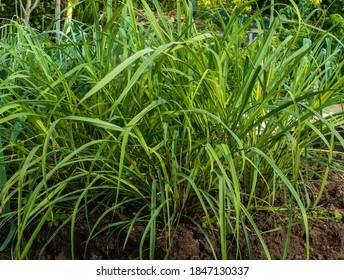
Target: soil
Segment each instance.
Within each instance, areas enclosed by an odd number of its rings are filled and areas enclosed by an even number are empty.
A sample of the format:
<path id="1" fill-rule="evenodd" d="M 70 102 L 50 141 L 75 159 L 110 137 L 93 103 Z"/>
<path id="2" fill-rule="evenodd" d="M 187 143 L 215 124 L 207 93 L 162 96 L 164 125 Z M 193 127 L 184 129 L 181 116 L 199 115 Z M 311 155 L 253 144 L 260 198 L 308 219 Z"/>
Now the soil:
<path id="1" fill-rule="evenodd" d="M 309 220 L 310 248 L 310 259 L 318 260 L 337 259 L 344 260 L 344 172 L 330 172 L 327 184 L 319 203 L 320 207 L 314 217 L 310 213 Z M 94 260 L 117 259 L 132 260 L 140 258 L 139 253 L 140 240 L 144 231 L 144 225 L 138 224 L 134 227 L 125 248 L 122 247 L 126 236 L 124 230 L 121 234 L 109 230 L 98 235 L 89 242 L 88 248 L 85 255 L 85 245 L 89 232 L 85 218 L 79 215 L 75 228 L 75 259 L 89 259 Z M 191 223 L 181 223 L 173 236 L 173 245 L 169 250 L 166 246 L 168 239 L 165 231 L 158 228 L 155 250 L 155 259 L 164 259 L 169 251 L 168 259 L 175 260 L 211 260 L 215 258 L 221 258 L 219 235 L 217 230 L 207 230 L 207 234 L 213 246 L 213 251 L 201 230 Z M 260 211 L 252 215 L 253 219 L 262 233 L 272 259 L 282 259 L 286 244 L 289 221 L 289 211 L 266 212 Z M 52 228 L 44 227 L 33 244 L 29 259 L 67 260 L 72 258 L 70 244 L 70 231 L 69 227 L 64 227 L 49 244 L 44 251 L 40 254 L 42 248 L 52 233 Z M 247 230 L 250 234 L 249 242 L 246 242 L 243 234 L 239 240 L 238 252 L 235 248 L 236 241 L 232 240 L 230 233 L 228 240 L 228 259 L 268 259 L 257 235 L 247 225 Z M 306 259 L 305 230 L 299 214 L 294 213 L 287 255 L 286 259 Z M 320 188 L 319 183 L 312 183 L 310 188 L 316 198 Z M 0 259 L 10 259 L 10 249 L 0 253 Z M 145 250 L 142 257 L 147 260 L 149 256 L 148 246 L 144 245 Z M 6 230 L 1 229 L 0 234 L 0 241 L 3 241 L 6 235 Z M 102 221 L 103 225 L 111 222 L 111 216 Z M 88 222 L 92 225 L 92 220 Z"/>

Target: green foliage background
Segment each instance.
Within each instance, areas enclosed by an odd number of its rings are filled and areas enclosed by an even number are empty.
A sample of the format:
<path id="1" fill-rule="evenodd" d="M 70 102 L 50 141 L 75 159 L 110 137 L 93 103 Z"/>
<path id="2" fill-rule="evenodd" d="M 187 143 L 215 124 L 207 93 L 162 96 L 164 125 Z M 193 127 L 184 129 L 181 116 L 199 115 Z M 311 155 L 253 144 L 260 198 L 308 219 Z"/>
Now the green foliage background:
<path id="1" fill-rule="evenodd" d="M 307 12 L 319 8 L 325 11 L 328 17 L 332 14 L 344 15 L 344 0 L 301 0 L 299 1 L 295 1 L 298 5 L 301 11 Z M 273 2 L 276 4 L 284 4 L 289 5 L 291 1 L 289 0 L 277 0 L 273 1 L 269 0 L 259 0 L 255 1 L 243 0 L 193 0 L 189 1 L 200 7 L 205 8 L 210 8 L 210 6 L 219 5 L 232 6 L 249 2 L 253 10 L 269 5 Z M 54 18 L 55 0 L 41 0 L 38 8 L 33 13 L 33 22 L 37 25 L 38 22 L 43 20 L 39 18 L 43 15 L 47 18 Z M 6 18 L 15 16 L 17 12 L 20 12 L 19 5 L 19 0 L 0 0 L 0 16 Z M 164 7 L 168 9 L 174 9 L 177 1 L 173 0 L 160 0 L 159 3 Z M 82 18 L 82 13 L 77 10 L 87 11 L 88 1 L 80 1 L 81 3 L 76 8 L 76 13 Z M 123 1 L 114 0 L 112 5 L 116 6 Z M 101 5 L 104 1 L 100 0 L 96 1 Z M 137 0 L 137 5 L 142 1 Z M 66 2 L 62 0 L 62 5 Z M 24 4 L 27 1 L 23 0 Z"/>

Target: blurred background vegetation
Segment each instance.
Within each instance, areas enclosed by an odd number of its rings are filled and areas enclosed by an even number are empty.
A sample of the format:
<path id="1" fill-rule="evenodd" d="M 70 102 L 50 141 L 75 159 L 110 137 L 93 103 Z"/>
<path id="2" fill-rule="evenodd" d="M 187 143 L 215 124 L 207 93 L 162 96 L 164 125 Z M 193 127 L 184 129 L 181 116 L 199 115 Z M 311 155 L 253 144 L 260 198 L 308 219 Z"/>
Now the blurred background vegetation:
<path id="1" fill-rule="evenodd" d="M 301 14 L 305 18 L 309 18 L 312 24 L 316 24 L 319 28 L 329 29 L 334 26 L 336 26 L 333 31 L 336 36 L 340 36 L 344 34 L 344 22 L 343 18 L 344 12 L 344 0 L 302 0 L 295 1 Z M 37 6 L 32 12 L 30 20 L 30 24 L 34 27 L 40 30 L 45 30 L 56 21 L 56 10 L 57 6 L 61 5 L 60 11 L 63 19 L 66 15 L 68 5 L 73 7 L 73 19 L 82 22 L 88 22 L 92 20 L 92 10 L 90 6 L 93 1 L 83 0 L 39 0 Z M 290 6 L 291 0 L 257 0 L 253 1 L 249 0 L 190 0 L 196 11 L 206 11 L 210 13 L 215 9 L 220 8 L 230 10 L 236 5 L 247 3 L 245 11 L 246 15 L 251 15 L 258 10 L 274 3 L 276 12 L 290 19 L 295 16 Z M 24 8 L 29 3 L 32 7 L 37 0 L 0 0 L 0 18 L 5 19 L 10 19 L 16 17 L 24 17 L 20 2 L 22 1 Z M 107 13 L 107 8 L 110 4 L 113 11 L 124 1 L 118 0 L 100 0 L 96 2 L 100 11 Z M 171 11 L 175 10 L 178 1 L 172 0 L 158 0 L 160 4 L 165 11 Z M 141 6 L 141 0 L 134 1 L 137 6 Z M 153 1 L 147 1 L 154 9 Z"/>

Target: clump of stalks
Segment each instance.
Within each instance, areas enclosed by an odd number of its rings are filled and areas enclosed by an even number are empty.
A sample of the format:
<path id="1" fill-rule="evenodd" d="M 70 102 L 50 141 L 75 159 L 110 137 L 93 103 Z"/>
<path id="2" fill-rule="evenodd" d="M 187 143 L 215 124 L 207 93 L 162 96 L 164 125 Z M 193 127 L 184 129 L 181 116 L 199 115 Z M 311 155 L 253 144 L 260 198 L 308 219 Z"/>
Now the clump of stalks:
<path id="1" fill-rule="evenodd" d="M 99 10 L 93 9 L 94 24 L 88 26 L 73 21 L 71 33 L 37 32 L 24 23 L 15 21 L 1 27 L 0 134 L 0 228 L 11 229 L 4 247 L 12 245 L 12 259 L 30 258 L 32 244 L 43 227 L 62 213 L 63 218 L 40 253 L 64 226 L 70 225 L 72 258 L 74 255 L 74 232 L 76 219 L 81 212 L 88 217 L 98 214 L 96 223 L 91 225 L 88 241 L 101 232 L 109 229 L 126 230 L 125 247 L 135 223 L 146 225 L 138 252 L 144 259 L 145 240 L 149 240 L 149 258 L 154 259 L 157 228 L 166 232 L 166 248 L 173 246 L 173 236 L 180 223 L 190 221 L 205 234 L 215 258 L 228 259 L 228 236 L 234 237 L 234 245 L 244 238 L 249 246 L 249 234 L 257 235 L 269 260 L 270 253 L 252 215 L 256 211 L 277 211 L 281 208 L 300 212 L 306 235 L 306 258 L 310 251 L 307 211 L 315 207 L 321 198 L 306 196 L 308 177 L 299 170 L 309 162 L 316 141 L 328 154 L 326 166 L 320 180 L 323 191 L 333 159 L 335 138 L 343 146 L 344 141 L 337 129 L 343 121 L 342 111 L 323 118 L 323 109 L 343 101 L 343 45 L 329 34 L 319 30 L 314 38 L 303 40 L 302 47 L 296 47 L 299 31 L 280 42 L 278 33 L 283 24 L 279 18 L 273 18 L 268 29 L 260 28 L 258 36 L 251 44 L 247 43 L 247 31 L 253 21 L 260 22 L 261 10 L 239 25 L 238 18 L 245 6 L 237 6 L 226 22 L 220 21 L 223 34 L 198 29 L 193 20 L 192 8 L 187 1 L 177 1 L 177 20 L 173 22 L 164 17 L 158 2 L 154 0 L 155 14 L 145 1 L 140 1 L 148 22 L 136 23 L 136 10 L 132 2 L 128 0 L 116 10 L 103 26 L 99 26 Z M 204 226 L 219 230 L 222 253 L 218 256 Z M 102 220 L 110 214 L 118 218 L 105 227 L 100 227 Z M 241 258 L 240 248 L 236 245 L 236 257 Z M 288 239 L 283 257 L 287 257 Z M 296 27 L 304 23 L 300 17 Z M 29 228 L 31 235 L 24 235 Z M 51 37 L 59 37 L 58 43 Z"/>

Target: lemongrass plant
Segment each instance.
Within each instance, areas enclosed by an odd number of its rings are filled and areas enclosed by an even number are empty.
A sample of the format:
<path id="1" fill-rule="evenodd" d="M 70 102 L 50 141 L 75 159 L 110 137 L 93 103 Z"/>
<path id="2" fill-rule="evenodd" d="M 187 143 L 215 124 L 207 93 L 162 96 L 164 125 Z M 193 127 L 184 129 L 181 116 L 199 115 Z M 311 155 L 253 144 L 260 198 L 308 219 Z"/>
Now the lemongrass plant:
<path id="1" fill-rule="evenodd" d="M 194 223 L 205 235 L 215 258 L 227 259 L 228 255 L 228 237 L 233 235 L 237 258 L 241 257 L 239 242 L 243 237 L 249 245 L 249 234 L 257 235 L 265 251 L 267 260 L 271 258 L 266 242 L 252 215 L 256 211 L 277 211 L 282 208 L 300 212 L 306 235 L 306 258 L 310 252 L 307 211 L 316 205 L 315 201 L 306 204 L 304 190 L 308 180 L 301 171 L 315 142 L 320 140 L 329 154 L 327 168 L 331 166 L 334 144 L 324 136 L 331 133 L 343 146 L 344 140 L 336 129 L 344 119 L 342 111 L 327 117 L 322 116 L 322 109 L 343 100 L 343 61 L 337 59 L 344 48 L 321 31 L 313 40 L 305 40 L 301 48 L 295 49 L 298 32 L 278 42 L 278 29 L 283 25 L 276 17 L 267 31 L 262 29 L 252 44 L 248 44 L 246 33 L 253 20 L 259 21 L 260 10 L 240 26 L 237 19 L 245 5 L 237 7 L 229 17 L 229 23 L 222 22 L 223 34 L 197 30 L 188 1 L 177 1 L 177 23 L 165 18 L 157 0 L 153 0 L 158 18 L 143 0 L 141 12 L 128 0 L 100 27 L 98 10 L 94 9 L 94 25 L 85 26 L 75 22 L 69 34 L 49 32 L 38 33 L 24 23 L 14 22 L 0 28 L 7 37 L 0 40 L 1 69 L 5 74 L 0 83 L 0 136 L 2 140 L 0 170 L 1 179 L 0 206 L 1 212 L 10 201 L 11 208 L 0 218 L 0 227 L 8 226 L 10 219 L 16 223 L 16 230 L 12 240 L 12 259 L 30 258 L 32 245 L 42 228 L 62 210 L 65 218 L 42 249 L 41 253 L 62 227 L 70 225 L 72 258 L 74 255 L 74 232 L 76 219 L 81 214 L 88 216 L 97 215 L 97 222 L 91 225 L 87 244 L 100 232 L 111 229 L 127 232 L 124 248 L 136 223 L 146 225 L 138 251 L 141 257 L 155 258 L 155 242 L 157 230 L 166 231 L 166 248 L 173 247 L 173 237 L 179 224 L 188 221 Z M 219 256 L 208 237 L 206 227 L 219 229 L 222 250 Z M 110 213 L 118 219 L 101 229 L 101 222 Z M 138 12 L 146 14 L 147 22 L 135 21 Z M 149 256 L 144 255 L 146 239 L 149 243 Z M 58 34 L 59 44 L 52 42 Z M 51 40 L 49 45 L 45 44 L 47 35 Z M 287 257 L 287 244 L 283 257 Z M 30 237 L 24 234 L 30 230 Z"/>

